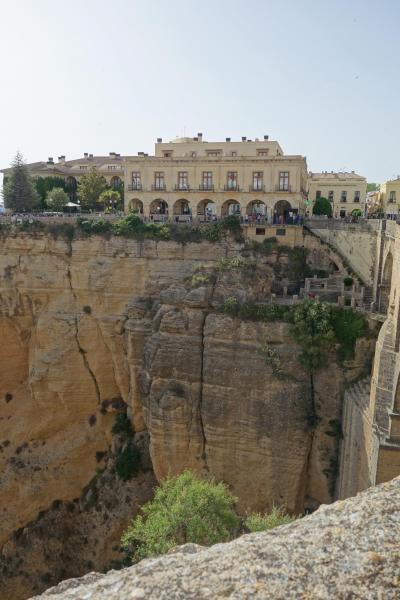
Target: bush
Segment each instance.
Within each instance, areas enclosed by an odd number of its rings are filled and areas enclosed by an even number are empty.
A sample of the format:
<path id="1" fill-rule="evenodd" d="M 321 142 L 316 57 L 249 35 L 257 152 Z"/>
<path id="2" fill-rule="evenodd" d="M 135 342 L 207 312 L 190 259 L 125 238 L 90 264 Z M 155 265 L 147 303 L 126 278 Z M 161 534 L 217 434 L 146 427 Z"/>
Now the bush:
<path id="1" fill-rule="evenodd" d="M 269 530 L 282 525 L 288 524 L 295 520 L 295 517 L 288 515 L 284 508 L 274 506 L 271 512 L 263 514 L 259 513 L 252 513 L 245 519 L 244 524 L 249 532 L 257 532 Z"/>
<path id="2" fill-rule="evenodd" d="M 323 215 L 332 216 L 332 206 L 330 202 L 326 198 L 322 197 L 318 198 L 317 198 L 314 204 L 313 209 L 313 214 L 318 215 Z"/>
<path id="3" fill-rule="evenodd" d="M 133 433 L 131 422 L 126 413 L 119 413 L 116 417 L 114 424 L 112 428 L 112 434 L 123 434 L 130 437 Z"/>
<path id="4" fill-rule="evenodd" d="M 133 440 L 129 440 L 124 448 L 118 453 L 115 466 L 117 475 L 125 481 L 131 479 L 135 475 L 136 475 L 140 468 L 140 450 L 134 444 Z"/>
<path id="5" fill-rule="evenodd" d="M 233 510 L 236 500 L 224 484 L 201 480 L 193 472 L 186 471 L 179 476 L 165 478 L 156 490 L 154 499 L 143 506 L 141 515 L 137 516 L 123 535 L 121 540 L 123 548 L 134 562 L 150 556 L 155 556 L 166 553 L 175 546 L 189 542 L 207 546 L 232 539 L 235 530 L 239 524 L 239 519 Z"/>
<path id="6" fill-rule="evenodd" d="M 340 360 L 348 360 L 354 357 L 356 341 L 359 337 L 365 336 L 368 332 L 368 325 L 364 315 L 349 309 L 334 307 L 332 309 L 332 324 L 335 335 L 340 345 L 338 352 Z"/>

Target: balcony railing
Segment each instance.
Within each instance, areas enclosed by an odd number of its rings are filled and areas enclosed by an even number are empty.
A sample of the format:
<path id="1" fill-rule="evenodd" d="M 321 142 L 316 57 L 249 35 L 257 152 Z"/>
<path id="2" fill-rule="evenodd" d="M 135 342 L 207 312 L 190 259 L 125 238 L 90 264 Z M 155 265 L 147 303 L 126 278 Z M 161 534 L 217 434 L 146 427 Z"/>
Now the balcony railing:
<path id="1" fill-rule="evenodd" d="M 214 191 L 214 185 L 211 183 L 202 183 L 200 184 L 199 185 L 199 190 L 202 191 Z"/>
<path id="2" fill-rule="evenodd" d="M 225 184 L 224 187 L 224 191 L 236 192 L 241 191 L 239 185 L 237 184 Z"/>
<path id="3" fill-rule="evenodd" d="M 128 184 L 128 191 L 142 191 L 143 189 L 142 184 L 140 183 L 130 183 L 132 184 Z"/>
<path id="4" fill-rule="evenodd" d="M 252 192 L 265 192 L 265 186 L 266 185 L 257 183 L 258 184 L 251 184 L 249 187 L 249 191 Z"/>
<path id="5" fill-rule="evenodd" d="M 278 192 L 285 192 L 289 193 L 293 190 L 292 189 L 291 185 L 287 184 L 280 184 L 275 186 L 275 191 Z"/>
<path id="6" fill-rule="evenodd" d="M 189 184 L 179 184 L 179 183 L 175 185 L 174 188 L 175 191 L 190 191 L 190 187 Z"/>
<path id="7" fill-rule="evenodd" d="M 165 183 L 158 183 L 156 184 L 152 184 L 151 186 L 151 190 L 154 191 L 164 191 L 166 190 L 166 186 Z"/>

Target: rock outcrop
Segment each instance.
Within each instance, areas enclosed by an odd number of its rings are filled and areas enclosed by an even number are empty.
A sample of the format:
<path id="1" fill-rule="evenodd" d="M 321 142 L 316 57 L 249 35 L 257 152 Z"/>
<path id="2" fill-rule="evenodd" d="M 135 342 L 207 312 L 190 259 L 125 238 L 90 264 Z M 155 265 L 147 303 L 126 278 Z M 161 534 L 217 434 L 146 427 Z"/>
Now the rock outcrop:
<path id="1" fill-rule="evenodd" d="M 208 549 L 192 545 L 179 547 L 170 555 L 144 560 L 132 567 L 119 572 L 113 571 L 105 575 L 91 573 L 80 580 L 65 581 L 39 597 L 44 600 L 81 600 L 86 597 L 95 600 L 190 600 L 213 600 L 217 598 L 245 599 L 254 598 L 274 600 L 309 598 L 321 600 L 335 599 L 394 600 L 400 598 L 399 546 L 400 526 L 400 478 L 371 489 L 354 498 L 322 507 L 312 515 L 267 533 L 246 535 L 230 543 L 216 545 Z"/>
<path id="2" fill-rule="evenodd" d="M 314 382 L 318 426 L 310 425 L 309 379 L 298 361 L 299 350 L 284 322 L 263 323 L 247 322 L 219 313 L 216 307 L 229 296 L 253 303 L 268 297 L 275 279 L 277 255 L 260 259 L 257 268 L 217 269 L 220 260 L 237 254 L 237 247 L 229 242 L 187 244 L 94 237 L 71 242 L 40 235 L 17 234 L 0 239 L 0 465 L 0 568 L 2 575 L 1 598 L 15 600 L 44 589 L 59 578 L 83 574 L 88 568 L 105 569 L 119 557 L 117 540 L 128 521 L 151 496 L 156 479 L 188 467 L 226 481 L 238 497 L 240 511 L 263 510 L 277 503 L 296 513 L 332 500 L 338 440 L 330 424 L 339 422 L 344 382 L 361 374 L 370 346 L 362 340 L 351 365 L 340 366 L 334 354 Z M 142 458 L 150 451 L 151 462 L 129 481 L 116 480 L 113 426 L 118 413 L 127 414 L 134 425 L 134 443 L 142 446 Z M 275 350 L 285 377 L 277 377 L 264 355 L 266 346 Z M 87 503 L 94 480 L 99 501 Z M 92 541 L 102 539 L 102 550 L 89 551 Z M 65 560 L 55 565 L 61 542 Z M 53 532 L 50 544 L 45 531 Z"/>

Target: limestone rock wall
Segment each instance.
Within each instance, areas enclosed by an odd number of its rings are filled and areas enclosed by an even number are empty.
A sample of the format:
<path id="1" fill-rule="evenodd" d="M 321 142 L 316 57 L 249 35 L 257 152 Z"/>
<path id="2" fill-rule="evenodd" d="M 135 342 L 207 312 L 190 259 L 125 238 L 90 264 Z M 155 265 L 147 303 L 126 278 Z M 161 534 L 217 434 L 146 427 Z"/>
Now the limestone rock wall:
<path id="1" fill-rule="evenodd" d="M 149 468 L 153 467 L 156 479 L 188 467 L 228 482 L 238 497 L 241 511 L 266 509 L 275 503 L 297 512 L 331 500 L 335 474 L 331 464 L 337 453 L 336 441 L 328 433 L 331 421 L 340 420 L 343 385 L 346 374 L 333 355 L 325 371 L 317 376 L 315 385 L 319 423 L 315 430 L 310 426 L 309 381 L 298 361 L 299 350 L 289 335 L 287 324 L 243 322 L 216 312 L 216 306 L 232 295 L 244 301 L 257 301 L 269 294 L 274 275 L 272 267 L 263 258 L 256 273 L 250 269 L 214 272 L 219 259 L 235 255 L 238 249 L 231 242 L 180 245 L 173 243 L 95 237 L 68 242 L 47 237 L 21 234 L 0 239 L 0 508 L 1 514 L 0 551 L 3 580 L 0 597 L 18 599 L 49 584 L 48 572 L 60 577 L 82 574 L 90 568 L 102 569 L 117 556 L 116 542 L 129 519 L 151 495 L 155 480 Z M 116 481 L 112 458 L 106 465 L 98 459 L 114 449 L 112 427 L 119 411 L 127 411 L 145 452 L 148 444 L 152 463 L 129 482 Z M 101 500 L 87 510 L 86 493 L 99 468 L 103 469 Z M 265 357 L 265 346 L 276 349 L 284 376 L 278 378 Z M 54 558 L 61 549 L 68 558 L 57 568 Z M 86 548 L 103 541 L 92 557 Z M 199 267 L 203 277 L 193 283 L 193 274 Z M 361 367 L 361 360 L 353 364 L 354 376 Z M 76 513 L 72 521 L 69 510 L 72 505 Z"/>

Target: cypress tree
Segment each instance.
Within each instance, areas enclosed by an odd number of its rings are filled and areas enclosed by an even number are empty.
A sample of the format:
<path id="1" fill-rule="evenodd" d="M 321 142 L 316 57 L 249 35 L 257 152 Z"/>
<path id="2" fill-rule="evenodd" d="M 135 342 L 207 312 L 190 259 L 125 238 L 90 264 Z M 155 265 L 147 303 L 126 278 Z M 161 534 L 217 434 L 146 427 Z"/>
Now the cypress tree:
<path id="1" fill-rule="evenodd" d="M 12 169 L 4 185 L 3 192 L 5 207 L 17 212 L 26 212 L 37 206 L 39 198 L 33 181 L 26 165 L 23 160 L 22 154 L 18 151 L 11 165 Z"/>

